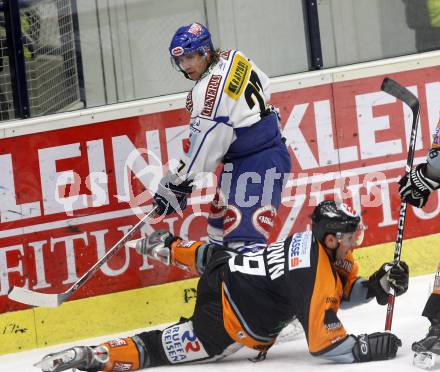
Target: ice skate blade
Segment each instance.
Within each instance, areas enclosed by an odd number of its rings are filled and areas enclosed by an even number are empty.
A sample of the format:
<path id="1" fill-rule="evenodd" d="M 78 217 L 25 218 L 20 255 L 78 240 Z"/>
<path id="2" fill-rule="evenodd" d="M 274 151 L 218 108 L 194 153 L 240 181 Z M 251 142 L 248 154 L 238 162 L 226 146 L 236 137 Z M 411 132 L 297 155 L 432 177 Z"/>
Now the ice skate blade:
<path id="1" fill-rule="evenodd" d="M 419 368 L 424 369 L 432 369 L 434 366 L 436 357 L 434 353 L 427 351 L 429 352 L 415 352 L 413 356 L 413 365 Z"/>

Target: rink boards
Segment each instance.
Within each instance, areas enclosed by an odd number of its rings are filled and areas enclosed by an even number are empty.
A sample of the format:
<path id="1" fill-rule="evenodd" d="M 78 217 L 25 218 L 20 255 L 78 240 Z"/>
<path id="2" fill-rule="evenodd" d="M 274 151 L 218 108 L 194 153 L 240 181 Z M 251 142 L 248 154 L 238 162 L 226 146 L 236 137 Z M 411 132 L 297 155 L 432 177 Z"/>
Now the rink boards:
<path id="1" fill-rule="evenodd" d="M 0 354 L 176 320 L 183 313 L 190 314 L 196 293 L 194 279 L 179 269 L 167 267 L 142 257 L 126 248 L 116 256 L 68 302 L 57 309 L 30 309 L 8 300 L 6 294 L 12 285 L 27 286 L 37 291 L 56 293 L 64 291 L 137 221 L 136 208 L 151 204 L 151 196 L 162 173 L 162 165 L 178 158 L 188 134 L 185 95 L 181 94 L 3 124 L 0 128 L 0 306 Z M 400 200 L 396 181 L 404 170 L 412 112 L 379 89 L 384 76 L 390 76 L 409 88 L 420 97 L 421 119 L 416 149 L 416 163 L 424 161 L 440 111 L 440 57 L 438 53 L 428 53 L 423 56 L 413 56 L 289 76 L 273 79 L 272 103 L 280 108 L 284 135 L 293 161 L 293 173 L 287 185 L 273 239 L 281 238 L 292 232 L 307 229 L 310 214 L 317 202 L 328 196 L 340 198 L 362 212 L 368 230 L 364 248 L 357 251 L 363 275 L 367 275 L 383 261 L 392 260 Z M 416 275 L 434 271 L 440 258 L 438 236 L 440 203 L 436 192 L 423 211 L 409 207 L 402 257 L 411 263 L 411 274 Z M 157 224 L 145 226 L 141 233 L 146 234 L 157 228 L 166 228 L 181 236 L 197 239 L 206 237 L 206 203 L 213 197 L 215 181 L 213 176 L 192 195 L 189 208 L 182 217 L 170 216 Z"/>

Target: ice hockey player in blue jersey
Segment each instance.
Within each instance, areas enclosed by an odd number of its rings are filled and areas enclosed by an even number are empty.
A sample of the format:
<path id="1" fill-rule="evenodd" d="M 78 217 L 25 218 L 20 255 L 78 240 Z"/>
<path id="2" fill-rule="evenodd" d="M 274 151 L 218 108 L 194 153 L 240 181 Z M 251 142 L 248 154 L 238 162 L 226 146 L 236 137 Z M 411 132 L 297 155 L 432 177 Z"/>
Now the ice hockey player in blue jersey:
<path id="1" fill-rule="evenodd" d="M 440 119 L 433 134 L 432 143 L 426 161 L 420 164 L 402 177 L 399 182 L 399 190 L 402 200 L 420 209 L 425 206 L 431 193 L 440 188 Z M 426 337 L 419 341 L 413 343 L 412 349 L 422 360 L 417 361 L 415 357 L 415 363 L 428 363 L 422 359 L 426 353 L 440 354 L 440 265 L 439 263 L 433 291 L 428 300 L 423 311 L 422 315 L 428 318 L 431 324 Z M 433 358 L 430 363 L 434 363 Z"/>
<path id="2" fill-rule="evenodd" d="M 309 351 L 312 355 L 338 363 L 367 362 L 394 358 L 401 343 L 397 336 L 389 332 L 356 335 L 348 334 L 337 314 L 339 309 L 360 305 L 374 298 L 382 305 L 386 304 L 390 285 L 394 288 L 398 296 L 406 292 L 408 285 L 408 266 L 403 262 L 396 264 L 384 264 L 368 279 L 360 278 L 351 250 L 361 241 L 363 230 L 360 217 L 343 204 L 325 200 L 317 206 L 312 215 L 312 230 L 294 234 L 257 252 L 238 254 L 234 249 L 209 243 L 183 240 L 166 231 L 157 231 L 148 237 L 139 239 L 135 244 L 138 251 L 164 263 L 176 265 L 201 276 L 198 284 L 196 305 L 192 316 L 162 330 L 146 331 L 130 337 L 114 339 L 95 347 L 79 346 L 46 356 L 37 366 L 44 371 L 59 372 L 73 367 L 88 371 L 127 371 L 166 365 L 219 360 L 246 346 L 259 352 L 259 360 L 263 360 L 268 350 L 272 347 L 281 331 L 294 317 L 298 318 L 304 330 Z"/>
<path id="3" fill-rule="evenodd" d="M 172 38 L 169 50 L 173 65 L 187 78 L 196 83 L 187 96 L 186 107 L 191 115 L 189 127 L 189 141 L 179 161 L 179 166 L 161 180 L 154 198 L 160 215 L 168 214 L 183 210 L 187 204 L 187 198 L 193 190 L 193 180 L 209 172 L 214 172 L 223 162 L 223 169 L 219 178 L 217 191 L 212 203 L 208 223 L 208 232 L 211 242 L 238 248 L 244 245 L 253 249 L 264 247 L 273 225 L 280 204 L 283 186 L 291 167 L 290 156 L 279 129 L 279 120 L 277 112 L 268 102 L 270 98 L 269 77 L 241 52 L 235 50 L 215 51 L 208 28 L 197 22 L 179 28 Z"/>
<path id="4" fill-rule="evenodd" d="M 433 135 L 432 143 L 426 161 L 420 164 L 402 177 L 399 181 L 399 190 L 402 200 L 416 207 L 420 208 L 424 207 L 428 200 L 430 194 L 435 190 L 440 189 L 440 119 Z"/>
<path id="5" fill-rule="evenodd" d="M 429 369 L 433 367 L 435 363 L 435 355 L 440 355 L 440 264 L 439 262 L 435 277 L 433 290 L 425 305 L 422 315 L 430 321 L 430 325 L 426 336 L 422 339 L 413 343 L 412 345 L 412 349 L 415 353 L 414 358 L 414 364 L 423 368 Z"/>

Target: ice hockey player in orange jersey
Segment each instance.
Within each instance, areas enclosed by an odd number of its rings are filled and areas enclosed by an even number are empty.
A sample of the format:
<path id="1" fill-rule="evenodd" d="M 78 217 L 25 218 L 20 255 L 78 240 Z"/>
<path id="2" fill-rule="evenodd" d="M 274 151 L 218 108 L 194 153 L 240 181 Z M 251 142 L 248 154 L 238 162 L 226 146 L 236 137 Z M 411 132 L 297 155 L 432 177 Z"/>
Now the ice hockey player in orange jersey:
<path id="1" fill-rule="evenodd" d="M 331 201 L 323 201 L 314 210 L 312 216 L 312 230 L 297 233 L 258 252 L 241 254 L 228 247 L 193 241 L 185 241 L 166 231 L 158 231 L 136 242 L 137 251 L 167 264 L 177 265 L 201 276 L 198 284 L 196 305 L 192 316 L 162 330 L 146 331 L 130 337 L 114 339 L 97 346 L 78 346 L 47 356 L 36 365 L 44 371 L 61 371 L 72 368 L 89 371 L 126 371 L 159 366 L 222 359 L 245 345 L 259 352 L 258 360 L 263 360 L 283 328 L 296 317 L 304 329 L 309 350 L 312 355 L 338 363 L 367 362 L 394 358 L 401 343 L 397 336 L 386 331 L 355 336 L 347 332 L 338 317 L 338 308 L 347 308 L 365 303 L 374 298 L 383 306 L 386 302 L 388 290 L 392 286 L 398 296 L 406 292 L 408 285 L 408 267 L 403 261 L 398 264 L 385 263 L 368 280 L 358 276 L 358 266 L 354 260 L 352 250 L 362 239 L 364 231 L 360 216 L 345 205 Z"/>

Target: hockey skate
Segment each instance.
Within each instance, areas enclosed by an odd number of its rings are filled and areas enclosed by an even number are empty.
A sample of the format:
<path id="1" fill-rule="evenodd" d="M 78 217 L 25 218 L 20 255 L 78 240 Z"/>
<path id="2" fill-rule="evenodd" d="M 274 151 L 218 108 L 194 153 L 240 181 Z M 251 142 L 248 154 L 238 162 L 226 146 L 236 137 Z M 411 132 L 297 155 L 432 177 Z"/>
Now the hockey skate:
<path id="1" fill-rule="evenodd" d="M 436 359 L 436 355 L 440 355 L 440 324 L 436 324 L 431 326 L 427 335 L 425 338 L 419 341 L 412 344 L 412 350 L 414 351 L 413 360 L 414 365 L 420 368 L 427 369 L 431 369 L 435 365 Z"/>
<path id="2" fill-rule="evenodd" d="M 87 346 L 79 346 L 68 349 L 59 352 L 46 355 L 42 360 L 34 364 L 35 367 L 40 368 L 44 372 L 55 372 L 64 371 L 70 369 L 76 370 L 77 369 L 85 371 L 98 371 L 103 367 L 108 358 L 107 350 L 102 347 L 94 348 Z"/>

